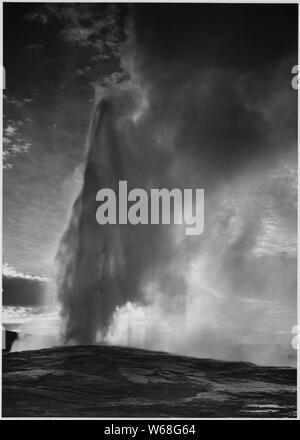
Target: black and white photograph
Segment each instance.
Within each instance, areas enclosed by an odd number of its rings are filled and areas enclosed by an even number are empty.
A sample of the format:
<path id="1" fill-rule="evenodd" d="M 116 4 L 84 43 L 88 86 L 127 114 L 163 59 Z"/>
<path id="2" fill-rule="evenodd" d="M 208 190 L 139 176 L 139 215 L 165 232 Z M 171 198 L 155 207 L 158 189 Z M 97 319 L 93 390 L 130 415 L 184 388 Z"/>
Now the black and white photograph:
<path id="1" fill-rule="evenodd" d="M 125 432 L 121 426 L 122 419 L 161 419 L 148 426 L 148 434 L 198 439 L 193 419 L 297 419 L 297 354 L 300 331 L 297 321 L 298 131 L 298 2 L 206 3 L 2 2 L 3 71 L 2 140 L 2 419 L 107 419 L 104 435 L 143 438 L 138 423 L 129 422 Z M 177 419 L 176 427 L 167 424 L 169 419 Z"/>

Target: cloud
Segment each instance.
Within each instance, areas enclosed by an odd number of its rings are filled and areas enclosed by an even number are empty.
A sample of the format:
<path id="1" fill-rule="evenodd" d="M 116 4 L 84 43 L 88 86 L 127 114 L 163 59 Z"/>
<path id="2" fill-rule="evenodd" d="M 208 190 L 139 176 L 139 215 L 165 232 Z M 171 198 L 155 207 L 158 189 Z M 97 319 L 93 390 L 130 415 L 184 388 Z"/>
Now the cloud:
<path id="1" fill-rule="evenodd" d="M 28 273 L 23 272 L 6 263 L 5 263 L 2 268 L 2 273 L 5 277 L 10 278 L 17 278 L 29 280 L 34 280 L 44 282 L 46 282 L 50 280 L 46 277 L 41 276 L 37 275 L 33 275 Z"/>
<path id="2" fill-rule="evenodd" d="M 39 11 L 37 11 L 32 13 L 26 14 L 26 16 L 24 18 L 29 21 L 31 22 L 35 21 L 39 22 L 44 25 L 48 23 L 48 18 L 46 14 Z"/>
<path id="3" fill-rule="evenodd" d="M 85 66 L 80 68 L 75 69 L 75 73 L 80 76 L 87 75 L 91 71 L 91 67 L 89 66 Z"/>
<path id="4" fill-rule="evenodd" d="M 12 168 L 13 166 L 14 159 L 22 154 L 27 153 L 32 149 L 32 143 L 28 132 L 26 129 L 26 123 L 33 122 L 30 118 L 23 118 L 25 111 L 27 111 L 27 107 L 34 102 L 34 98 L 30 97 L 26 97 L 18 98 L 4 94 L 4 101 L 5 109 L 4 118 L 3 141 L 4 148 L 3 151 L 3 167 L 7 170 Z M 6 114 L 13 116 L 8 118 Z M 18 117 L 22 117 L 22 119 L 15 119 Z"/>
<path id="5" fill-rule="evenodd" d="M 11 136 L 17 133 L 17 126 L 9 125 L 2 131 L 4 131 L 4 135 Z"/>
<path id="6" fill-rule="evenodd" d="M 18 350 L 35 349 L 60 343 L 59 330 L 59 311 L 54 303 L 47 301 L 47 294 L 50 280 L 48 278 L 23 272 L 7 264 L 4 264 L 2 281 L 3 289 L 3 297 L 2 320 L 3 324 L 7 330 L 17 331 L 18 335 L 18 340 L 14 346 L 14 350 Z"/>
<path id="7" fill-rule="evenodd" d="M 128 82 L 129 77 L 127 72 L 126 71 L 123 71 L 119 72 L 114 72 L 110 74 L 107 75 L 100 80 L 92 81 L 91 83 L 95 89 L 96 93 L 97 94 L 101 89 L 105 90 L 105 88 L 121 85 L 122 83 L 125 84 Z"/>
<path id="8" fill-rule="evenodd" d="M 25 104 L 32 103 L 34 100 L 34 98 L 25 98 L 19 99 L 13 96 L 9 96 L 6 94 L 4 94 L 3 97 L 5 104 L 5 105 L 9 104 L 18 108 L 25 106 L 23 105 Z"/>
<path id="9" fill-rule="evenodd" d="M 56 4 L 46 5 L 37 7 L 35 12 L 25 15 L 25 19 L 31 21 L 36 21 L 46 26 L 52 21 L 56 22 L 61 26 L 60 37 L 63 41 L 79 47 L 85 48 L 89 47 L 97 51 L 97 55 L 101 56 L 101 60 L 109 58 L 118 58 L 120 55 L 120 46 L 123 36 L 122 32 L 123 28 L 122 23 L 124 12 L 127 8 L 124 6 L 110 4 L 110 5 L 63 5 Z"/>
<path id="10" fill-rule="evenodd" d="M 13 97 L 8 97 L 8 96 L 4 94 L 4 96 L 3 96 L 5 104 L 9 104 L 13 105 L 17 107 L 22 107 L 24 103 L 23 101 L 16 98 L 12 96 Z"/>
<path id="11" fill-rule="evenodd" d="M 39 50 L 43 48 L 43 44 L 39 43 L 31 43 L 33 44 L 28 44 L 27 47 L 28 50 Z"/>
<path id="12" fill-rule="evenodd" d="M 6 126 L 3 131 L 3 146 L 4 144 L 3 153 L 3 167 L 7 170 L 12 168 L 13 164 L 14 158 L 22 154 L 29 152 L 32 146 L 31 142 L 28 141 L 27 138 L 22 135 L 22 126 L 25 124 L 21 121 L 16 121 L 10 120 Z"/>
<path id="13" fill-rule="evenodd" d="M 2 271 L 3 299 L 3 307 L 24 307 L 24 311 L 25 315 L 34 311 L 27 308 L 33 308 L 44 305 L 46 298 L 47 286 L 50 280 L 47 278 L 42 276 L 29 274 L 18 270 L 12 266 L 4 263 Z M 15 309 L 9 309 L 13 311 Z"/>

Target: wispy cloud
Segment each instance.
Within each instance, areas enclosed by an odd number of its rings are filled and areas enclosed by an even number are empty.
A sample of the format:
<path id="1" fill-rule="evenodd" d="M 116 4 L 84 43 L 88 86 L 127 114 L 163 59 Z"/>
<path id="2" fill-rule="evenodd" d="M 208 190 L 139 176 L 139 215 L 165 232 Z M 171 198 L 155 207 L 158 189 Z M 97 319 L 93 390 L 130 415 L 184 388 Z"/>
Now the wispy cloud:
<path id="1" fill-rule="evenodd" d="M 24 124 L 22 121 L 10 121 L 3 131 L 3 165 L 4 169 L 11 169 L 13 165 L 13 158 L 21 154 L 26 153 L 30 150 L 32 145 L 22 134 L 20 130 Z"/>
<path id="2" fill-rule="evenodd" d="M 75 73 L 80 76 L 82 76 L 86 75 L 91 71 L 91 67 L 89 66 L 85 66 L 80 68 L 75 69 Z"/>
<path id="3" fill-rule="evenodd" d="M 30 50 L 39 50 L 43 48 L 43 45 L 40 43 L 35 43 L 27 45 L 27 49 Z"/>
<path id="4" fill-rule="evenodd" d="M 112 85 L 115 85 L 120 83 L 124 81 L 124 82 L 128 80 L 129 78 L 128 74 L 126 72 L 122 71 L 123 72 L 114 72 L 110 74 L 99 80 L 90 82 L 95 89 Z"/>
<path id="5" fill-rule="evenodd" d="M 6 263 L 4 263 L 2 270 L 2 274 L 7 277 L 10 278 L 20 278 L 28 280 L 33 280 L 45 282 L 49 281 L 50 280 L 46 277 L 41 276 L 37 275 L 34 275 L 21 271 L 14 267 Z"/>
<path id="6" fill-rule="evenodd" d="M 29 21 L 35 21 L 40 23 L 45 26 L 54 21 L 60 24 L 62 28 L 60 32 L 60 36 L 65 42 L 85 48 L 88 47 L 95 49 L 102 60 L 120 56 L 120 42 L 122 38 L 122 27 L 120 21 L 120 14 L 118 5 L 97 5 L 97 9 L 92 5 L 71 5 L 45 4 L 37 8 L 33 13 L 27 14 L 24 18 Z"/>
<path id="7" fill-rule="evenodd" d="M 8 104 L 14 106 L 18 108 L 22 107 L 26 104 L 30 103 L 34 101 L 34 98 L 30 97 L 31 98 L 25 98 L 19 99 L 13 96 L 8 96 L 6 93 L 5 95 L 4 93 L 3 98 L 6 106 Z"/>

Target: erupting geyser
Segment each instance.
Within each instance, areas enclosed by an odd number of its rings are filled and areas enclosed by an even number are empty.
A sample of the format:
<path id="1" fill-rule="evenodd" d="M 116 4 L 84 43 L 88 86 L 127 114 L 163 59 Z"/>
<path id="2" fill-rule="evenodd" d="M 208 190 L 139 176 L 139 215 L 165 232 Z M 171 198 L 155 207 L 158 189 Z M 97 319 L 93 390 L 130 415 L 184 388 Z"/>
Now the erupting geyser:
<path id="1" fill-rule="evenodd" d="M 107 187 L 117 191 L 120 180 L 126 180 L 134 187 L 138 184 L 149 188 L 149 179 L 155 175 L 151 170 L 155 169 L 157 158 L 151 160 L 149 155 L 133 150 L 133 120 L 132 115 L 134 104 L 129 92 L 119 90 L 101 98 L 94 112 L 88 140 L 87 155 L 82 188 L 73 206 L 69 225 L 62 238 L 57 256 L 58 270 L 56 278 L 58 297 L 62 305 L 62 313 L 65 326 L 64 335 L 66 341 L 86 344 L 95 342 L 99 330 L 101 339 L 105 335 L 117 306 L 121 307 L 129 301 L 144 302 L 144 286 L 154 277 L 157 270 L 162 271 L 162 267 L 169 261 L 171 249 L 170 231 L 155 225 L 111 225 L 99 226 L 96 220 L 96 211 L 99 204 L 96 200 L 96 195 L 99 189 Z M 178 276 L 173 275 L 174 283 Z"/>
<path id="2" fill-rule="evenodd" d="M 96 207 L 95 194 L 104 185 L 108 184 L 113 188 L 124 175 L 121 150 L 121 142 L 116 129 L 117 118 L 116 113 L 116 106 L 112 98 L 105 98 L 100 101 L 95 110 L 90 130 L 83 187 L 73 207 L 69 226 L 61 241 L 58 253 L 59 271 L 57 278 L 58 295 L 63 307 L 63 313 L 65 321 L 65 337 L 67 341 L 73 340 L 79 343 L 91 343 L 95 341 L 97 331 L 105 331 L 109 322 L 114 309 L 121 299 L 124 292 L 120 290 L 122 281 L 120 271 L 116 271 L 122 264 L 124 249 L 120 248 L 120 242 L 118 234 L 112 234 L 110 229 L 101 230 L 95 220 Z"/>

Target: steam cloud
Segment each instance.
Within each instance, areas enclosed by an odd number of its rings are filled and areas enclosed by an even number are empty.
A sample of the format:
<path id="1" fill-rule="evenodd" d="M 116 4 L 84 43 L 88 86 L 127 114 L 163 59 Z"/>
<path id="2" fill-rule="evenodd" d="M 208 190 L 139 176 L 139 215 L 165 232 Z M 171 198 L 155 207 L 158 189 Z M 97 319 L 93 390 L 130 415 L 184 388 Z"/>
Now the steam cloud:
<path id="1" fill-rule="evenodd" d="M 282 362 L 284 355 L 272 349 L 256 356 L 246 350 L 248 343 L 278 343 L 277 335 L 288 334 L 296 319 L 292 311 L 296 304 L 296 167 L 297 94 L 291 87 L 291 66 L 297 62 L 297 26 L 290 26 L 289 8 L 280 17 L 267 7 L 233 7 L 194 5 L 171 5 L 137 5 L 131 8 L 127 26 L 127 39 L 122 52 L 122 65 L 130 80 L 100 91 L 90 127 L 82 188 L 73 206 L 69 224 L 61 240 L 57 257 L 57 289 L 62 308 L 65 342 L 90 344 L 98 341 L 167 350 L 191 355 L 254 360 L 269 363 Z M 113 188 L 117 193 L 119 180 L 128 180 L 128 188 L 205 188 L 205 227 L 202 236 L 185 236 L 184 227 L 160 225 L 97 225 L 95 193 L 102 188 Z M 284 40 L 277 30 L 288 25 Z"/>

